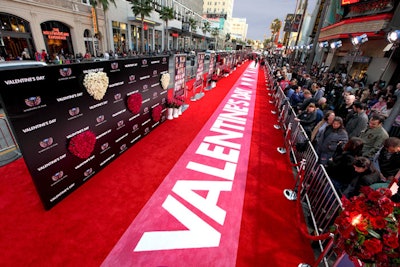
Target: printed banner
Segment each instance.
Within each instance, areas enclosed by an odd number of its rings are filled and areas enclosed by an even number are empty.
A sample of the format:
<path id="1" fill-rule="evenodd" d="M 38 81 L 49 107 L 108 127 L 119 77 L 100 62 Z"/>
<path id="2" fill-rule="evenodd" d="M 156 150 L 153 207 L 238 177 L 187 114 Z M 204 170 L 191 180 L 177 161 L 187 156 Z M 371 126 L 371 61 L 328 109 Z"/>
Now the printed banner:
<path id="1" fill-rule="evenodd" d="M 186 75 L 186 62 L 187 58 L 186 54 L 177 54 L 179 55 L 175 55 L 175 78 L 174 83 L 175 81 L 174 88 L 174 95 L 177 96 L 181 96 L 185 95 L 185 91 L 186 83 L 185 79 Z"/>
<path id="2" fill-rule="evenodd" d="M 166 119 L 164 114 L 167 92 L 160 87 L 160 75 L 168 71 L 168 57 L 153 57 L 155 58 L 121 60 L 65 65 L 58 65 L 14 71 L 1 71 L 0 82 L 0 96 L 6 113 L 11 124 L 23 156 L 45 209 L 49 209 L 91 178 L 103 168 Z M 101 93 L 99 78 L 88 79 L 94 73 L 103 73 L 108 79 L 108 85 L 103 81 L 104 87 Z M 94 133 L 95 139 L 87 137 L 93 137 L 88 133 Z M 161 117 L 155 118 L 159 110 Z M 130 106 L 127 99 L 131 99 Z"/>
<path id="3" fill-rule="evenodd" d="M 202 87 L 203 85 L 203 75 L 204 65 L 205 53 L 198 53 L 197 56 L 197 70 L 196 77 L 193 87 L 194 85 L 194 88 Z"/>

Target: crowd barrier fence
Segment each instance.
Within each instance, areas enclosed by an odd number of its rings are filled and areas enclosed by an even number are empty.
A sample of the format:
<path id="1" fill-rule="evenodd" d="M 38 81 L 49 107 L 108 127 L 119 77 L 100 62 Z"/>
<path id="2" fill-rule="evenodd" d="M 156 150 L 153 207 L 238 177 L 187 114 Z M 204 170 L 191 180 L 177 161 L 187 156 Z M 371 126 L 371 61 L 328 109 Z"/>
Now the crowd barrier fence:
<path id="1" fill-rule="evenodd" d="M 294 119 L 298 116 L 290 104 L 278 82 L 273 79 L 273 71 L 267 63 L 264 68 L 268 93 L 271 97 L 272 108 L 271 112 L 278 115 L 277 124 L 272 125 L 277 129 L 282 131 L 284 136 L 284 147 L 277 147 L 278 151 L 282 153 L 288 153 L 293 164 L 295 173 L 297 173 L 295 185 L 292 191 L 296 194 L 294 200 L 299 201 L 299 207 L 303 214 L 303 222 L 299 219 L 299 224 L 305 224 L 306 231 L 305 235 L 310 239 L 316 258 L 314 263 L 302 264 L 298 266 L 311 266 L 315 267 L 324 266 L 334 266 L 341 257 L 341 255 L 337 255 L 333 249 L 333 239 L 330 231 L 336 217 L 342 209 L 342 204 L 339 196 L 323 165 L 319 164 L 319 159 L 317 153 L 300 123 Z"/>

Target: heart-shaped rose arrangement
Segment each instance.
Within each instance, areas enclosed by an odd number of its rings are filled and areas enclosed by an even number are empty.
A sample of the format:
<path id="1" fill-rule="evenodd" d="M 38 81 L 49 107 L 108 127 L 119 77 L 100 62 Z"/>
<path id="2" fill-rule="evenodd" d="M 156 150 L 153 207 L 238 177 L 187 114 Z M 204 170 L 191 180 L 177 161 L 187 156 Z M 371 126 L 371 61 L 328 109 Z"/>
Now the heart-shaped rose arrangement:
<path id="1" fill-rule="evenodd" d="M 72 137 L 69 143 L 68 150 L 74 155 L 80 158 L 85 159 L 89 157 L 93 151 L 95 146 L 96 141 L 96 137 L 94 133 L 90 131 L 85 131 Z"/>
<path id="2" fill-rule="evenodd" d="M 85 75 L 83 83 L 87 91 L 93 98 L 97 100 L 101 100 L 104 96 L 107 90 L 109 83 L 109 79 L 106 73 L 104 72 L 92 72 Z"/>
<path id="3" fill-rule="evenodd" d="M 168 89 L 168 87 L 170 80 L 170 75 L 169 73 L 166 73 L 162 74 L 160 81 L 161 85 L 164 90 Z"/>

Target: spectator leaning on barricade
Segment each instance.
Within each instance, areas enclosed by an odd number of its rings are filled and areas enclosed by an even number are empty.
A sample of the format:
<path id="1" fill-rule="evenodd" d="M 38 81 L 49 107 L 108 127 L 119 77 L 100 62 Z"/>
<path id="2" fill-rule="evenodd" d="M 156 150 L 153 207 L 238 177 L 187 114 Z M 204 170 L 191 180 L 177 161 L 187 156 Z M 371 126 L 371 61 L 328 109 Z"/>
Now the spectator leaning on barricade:
<path id="1" fill-rule="evenodd" d="M 333 110 L 328 110 L 324 115 L 323 119 L 317 123 L 318 124 L 314 127 L 312 131 L 310 140 L 315 147 L 316 137 L 321 134 L 322 134 L 325 129 L 328 125 L 331 125 L 335 117 L 335 114 Z"/>
<path id="2" fill-rule="evenodd" d="M 364 144 L 362 155 L 365 157 L 372 159 L 375 154 L 381 147 L 383 143 L 383 141 L 389 137 L 388 133 L 386 131 L 383 127 L 384 118 L 382 115 L 374 113 L 370 117 L 367 129 L 360 134 L 360 138 L 363 140 Z"/>
<path id="3" fill-rule="evenodd" d="M 304 101 L 304 97 L 301 86 L 296 85 L 294 92 L 291 95 L 289 99 L 289 101 L 291 105 L 296 111 L 297 113 L 297 106 Z"/>
<path id="4" fill-rule="evenodd" d="M 345 127 L 348 134 L 349 138 L 354 137 L 358 137 L 361 133 L 363 131 L 367 129 L 368 125 L 368 117 L 365 111 L 366 107 L 366 104 L 356 101 L 353 105 L 353 111 L 349 113 Z"/>
<path id="5" fill-rule="evenodd" d="M 325 129 L 316 139 L 316 150 L 319 157 L 319 163 L 326 166 L 328 161 L 332 158 L 338 146 L 345 144 L 348 140 L 348 136 L 346 131 L 344 127 L 342 118 L 336 116 L 333 121 L 331 125 L 328 125 Z"/>
<path id="6" fill-rule="evenodd" d="M 359 195 L 360 193 L 360 188 L 363 186 L 368 186 L 372 185 L 381 181 L 381 175 L 379 171 L 374 167 L 370 159 L 362 156 L 356 158 L 353 163 L 354 171 L 355 169 L 356 174 L 351 180 L 350 184 L 343 190 L 343 194 L 348 198 Z"/>
<path id="7" fill-rule="evenodd" d="M 310 139 L 312 129 L 315 127 L 316 123 L 316 118 L 317 116 L 316 111 L 316 107 L 314 103 L 310 103 L 307 107 L 306 110 L 297 115 L 297 118 L 295 118 L 295 121 L 298 121 L 302 126 L 305 132 Z"/>
<path id="8" fill-rule="evenodd" d="M 400 177 L 400 139 L 396 137 L 390 137 L 384 140 L 382 148 L 377 152 L 374 158 L 374 165 L 381 173 L 383 177 L 382 180 L 389 182 L 391 182 L 394 178 L 399 179 Z"/>
<path id="9" fill-rule="evenodd" d="M 297 113 L 304 112 L 309 105 L 311 103 L 315 104 L 315 99 L 312 98 L 312 95 L 310 91 L 306 89 L 304 89 L 303 92 L 303 98 L 302 102 L 297 105 Z"/>
<path id="10" fill-rule="evenodd" d="M 326 170 L 334 185 L 338 193 L 342 193 L 351 182 L 351 178 L 355 177 L 356 173 L 353 164 L 355 159 L 360 156 L 362 151 L 363 143 L 361 139 L 357 137 L 353 137 L 345 144 L 344 144 L 343 148 L 339 147 L 333 156 L 332 159 L 327 162 Z"/>

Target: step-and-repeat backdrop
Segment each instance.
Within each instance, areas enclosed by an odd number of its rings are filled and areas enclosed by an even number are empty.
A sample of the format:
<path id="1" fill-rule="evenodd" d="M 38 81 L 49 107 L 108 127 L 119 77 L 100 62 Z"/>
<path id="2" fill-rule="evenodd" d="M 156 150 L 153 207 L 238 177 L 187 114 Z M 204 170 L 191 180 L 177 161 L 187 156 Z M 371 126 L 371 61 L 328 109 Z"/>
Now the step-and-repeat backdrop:
<path id="1" fill-rule="evenodd" d="M 24 158 L 37 190 L 45 208 L 49 209 L 75 190 L 165 120 L 165 105 L 168 93 L 159 85 L 162 74 L 168 73 L 168 57 L 147 58 L 107 61 L 66 65 L 55 65 L 38 68 L 2 71 L 0 75 L 0 99 L 9 121 L 12 127 Z"/>

